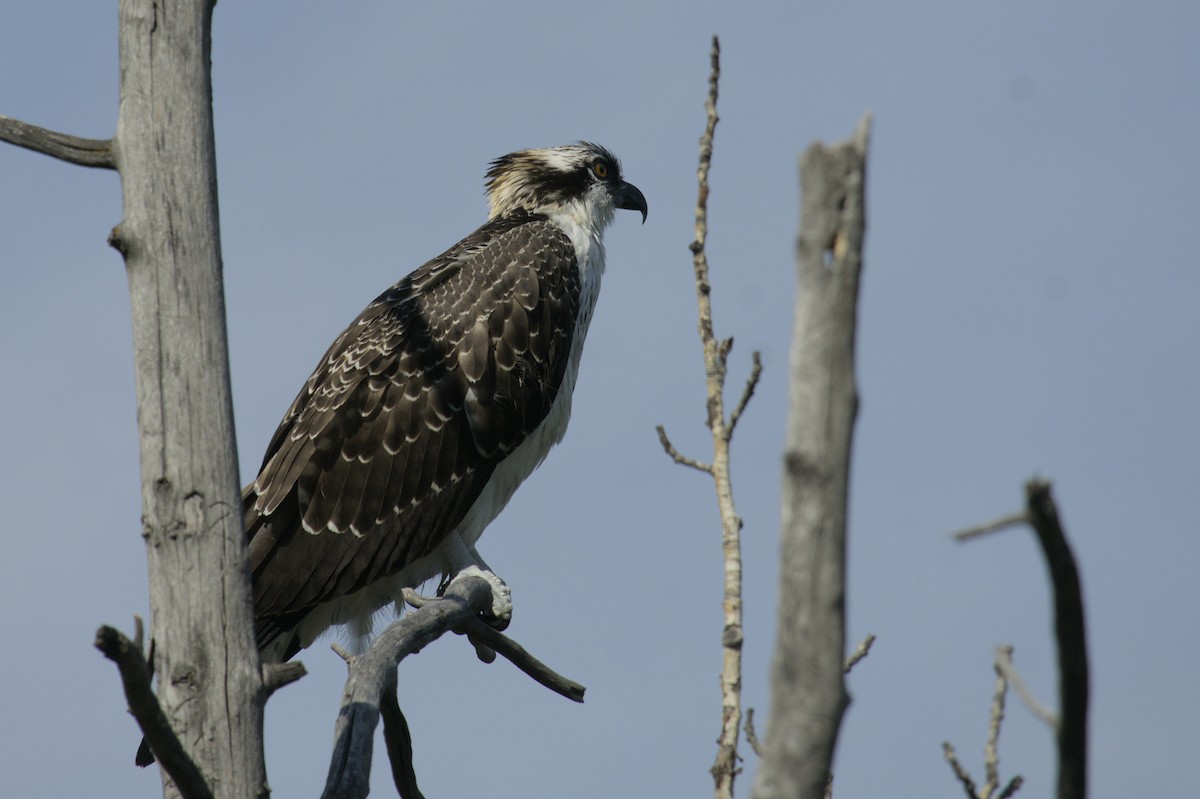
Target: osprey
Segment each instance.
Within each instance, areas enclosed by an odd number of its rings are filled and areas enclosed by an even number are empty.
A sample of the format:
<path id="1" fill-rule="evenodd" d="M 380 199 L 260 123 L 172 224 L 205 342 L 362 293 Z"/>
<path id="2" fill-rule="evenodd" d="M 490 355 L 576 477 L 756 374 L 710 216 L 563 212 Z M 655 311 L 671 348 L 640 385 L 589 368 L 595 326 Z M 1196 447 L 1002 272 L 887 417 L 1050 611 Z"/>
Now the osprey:
<path id="1" fill-rule="evenodd" d="M 491 162 L 486 184 L 491 213 L 483 226 L 382 293 L 336 338 L 291 405 L 270 442 L 257 477 L 242 493 L 258 645 L 264 663 L 289 659 L 334 624 L 347 623 L 356 637 L 368 636 L 375 612 L 434 575 L 477 574 L 492 585 L 491 620 L 502 628 L 512 616 L 510 592 L 474 547 L 482 532 L 565 433 L 582 349 L 605 267 L 603 234 L 618 208 L 648 212 L 643 192 L 623 179 L 618 160 L 604 147 L 581 141 L 572 145 L 514 152 Z M 155 759 L 143 740 L 135 762 L 146 766 Z"/>
<path id="2" fill-rule="evenodd" d="M 286 413 L 268 447 L 257 478 L 242 491 L 258 642 L 265 662 L 288 659 L 332 625 L 346 622 L 357 637 L 369 634 L 375 612 L 434 575 L 478 574 L 492 584 L 494 622 L 503 626 L 511 616 L 510 592 L 475 550 L 481 534 L 566 431 L 581 352 L 606 263 L 602 236 L 618 208 L 648 212 L 642 191 L 624 180 L 617 159 L 603 147 L 584 143 L 515 152 L 495 160 L 486 175 L 490 214 L 483 226 L 385 291 L 336 338 Z"/>

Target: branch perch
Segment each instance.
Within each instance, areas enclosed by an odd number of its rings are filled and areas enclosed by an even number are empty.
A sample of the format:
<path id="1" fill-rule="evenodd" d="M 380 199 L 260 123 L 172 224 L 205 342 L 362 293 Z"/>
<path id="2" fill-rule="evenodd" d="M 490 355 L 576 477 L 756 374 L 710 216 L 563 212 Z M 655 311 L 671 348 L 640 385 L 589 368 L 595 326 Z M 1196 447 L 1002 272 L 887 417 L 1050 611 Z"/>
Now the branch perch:
<path id="1" fill-rule="evenodd" d="M 395 697 L 396 667 L 403 658 L 418 651 L 450 631 L 481 638 L 485 645 L 500 653 L 540 683 L 573 700 L 583 702 L 584 687 L 555 673 L 510 639 L 480 622 L 477 615 L 491 607 L 491 588 L 481 578 L 462 578 L 452 581 L 441 600 L 431 601 L 415 598 L 420 607 L 389 625 L 373 642 L 363 655 L 356 657 L 340 652 L 348 664 L 349 672 L 336 725 L 334 748 L 323 799 L 359 799 L 368 793 L 374 731 L 382 715 L 385 723 L 385 738 L 397 787 L 404 799 L 420 799 L 411 765 L 411 738 Z"/>
<path id="2" fill-rule="evenodd" d="M 73 136 L 32 125 L 0 114 L 0 140 L 74 164 L 89 167 L 116 169 L 111 139 L 90 139 Z"/>

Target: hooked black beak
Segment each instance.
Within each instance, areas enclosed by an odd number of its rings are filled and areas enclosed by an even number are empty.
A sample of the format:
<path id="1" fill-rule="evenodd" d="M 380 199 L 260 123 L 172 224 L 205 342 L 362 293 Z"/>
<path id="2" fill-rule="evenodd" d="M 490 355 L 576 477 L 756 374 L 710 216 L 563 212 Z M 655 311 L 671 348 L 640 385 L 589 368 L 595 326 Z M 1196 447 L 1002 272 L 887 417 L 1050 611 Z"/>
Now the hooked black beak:
<path id="1" fill-rule="evenodd" d="M 630 183 L 622 181 L 613 193 L 614 203 L 617 208 L 629 210 L 637 210 L 641 212 L 643 225 L 647 217 L 648 209 L 647 202 L 643 194 L 637 187 Z"/>

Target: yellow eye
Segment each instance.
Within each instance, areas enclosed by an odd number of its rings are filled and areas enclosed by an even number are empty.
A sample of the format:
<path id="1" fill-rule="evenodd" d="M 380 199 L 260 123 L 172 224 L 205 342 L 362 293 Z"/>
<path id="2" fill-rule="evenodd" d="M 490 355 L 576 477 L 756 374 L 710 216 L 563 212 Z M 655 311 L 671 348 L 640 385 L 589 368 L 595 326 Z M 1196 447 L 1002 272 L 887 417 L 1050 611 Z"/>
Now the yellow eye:
<path id="1" fill-rule="evenodd" d="M 606 179 L 608 175 L 608 165 L 602 160 L 597 160 L 593 165 L 592 170 L 597 177 L 601 179 Z"/>

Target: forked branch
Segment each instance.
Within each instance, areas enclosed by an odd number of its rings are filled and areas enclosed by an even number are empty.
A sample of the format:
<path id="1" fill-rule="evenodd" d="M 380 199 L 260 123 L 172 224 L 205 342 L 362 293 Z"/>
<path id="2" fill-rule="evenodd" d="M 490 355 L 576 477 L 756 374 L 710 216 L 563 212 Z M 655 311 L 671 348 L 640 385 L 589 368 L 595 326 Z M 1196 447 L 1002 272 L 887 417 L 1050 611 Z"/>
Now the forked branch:
<path id="1" fill-rule="evenodd" d="M 341 652 L 350 668 L 335 729 L 335 744 L 323 797 L 327 799 L 357 799 L 368 794 L 374 732 L 382 716 L 385 723 L 385 738 L 396 784 L 403 799 L 420 799 L 412 764 L 411 738 L 395 698 L 396 667 L 405 656 L 413 654 L 448 632 L 464 634 L 504 656 L 543 685 L 577 702 L 583 702 L 584 687 L 553 672 L 512 640 L 482 623 L 477 616 L 491 606 L 491 588 L 485 580 L 471 577 L 453 580 L 440 600 L 423 600 L 406 591 L 420 607 L 394 622 L 379 635 L 364 654 L 356 658 Z"/>
<path id="2" fill-rule="evenodd" d="M 661 425 L 656 429 L 663 449 L 674 462 L 709 474 L 713 479 L 722 526 L 722 545 L 724 569 L 723 616 L 722 640 L 723 662 L 721 677 L 722 701 L 721 727 L 716 758 L 711 770 L 717 799 L 732 799 L 735 778 L 740 769 L 737 749 L 741 717 L 741 652 L 743 643 L 741 550 L 740 537 L 742 522 L 735 509 L 730 478 L 729 448 L 733 432 L 755 390 L 762 370 L 759 353 L 753 353 L 752 371 L 732 415 L 726 418 L 724 397 L 727 361 L 733 342 L 732 338 L 718 340 L 714 333 L 708 264 L 706 255 L 708 179 L 712 156 L 714 131 L 719 118 L 716 110 L 720 72 L 720 50 L 718 37 L 713 36 L 710 57 L 711 68 L 706 106 L 706 126 L 699 145 L 698 194 L 695 212 L 695 237 L 689 248 L 692 253 L 697 296 L 698 328 L 705 366 L 707 423 L 713 441 L 713 459 L 708 463 L 679 454 Z"/>

